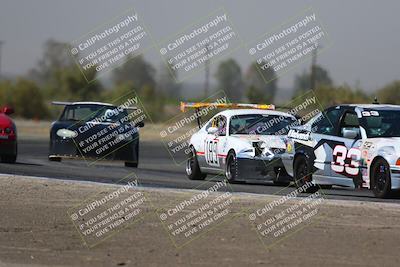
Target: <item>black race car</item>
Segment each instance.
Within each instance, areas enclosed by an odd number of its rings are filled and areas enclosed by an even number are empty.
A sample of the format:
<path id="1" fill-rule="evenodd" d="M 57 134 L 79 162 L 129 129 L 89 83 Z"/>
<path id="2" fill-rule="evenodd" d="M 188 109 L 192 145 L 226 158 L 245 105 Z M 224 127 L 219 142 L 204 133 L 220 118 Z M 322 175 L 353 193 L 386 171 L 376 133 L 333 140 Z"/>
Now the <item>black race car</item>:
<path id="1" fill-rule="evenodd" d="M 139 160 L 139 135 L 138 128 L 144 126 L 142 112 L 134 107 L 116 106 L 108 103 L 90 102 L 76 102 L 72 103 L 62 102 L 52 102 L 56 105 L 65 105 L 64 109 L 59 119 L 51 124 L 50 138 L 49 161 L 61 161 L 62 158 L 72 158 L 81 157 L 89 160 L 92 162 L 102 159 L 113 160 L 121 160 L 125 162 L 125 166 L 130 167 L 137 167 Z"/>

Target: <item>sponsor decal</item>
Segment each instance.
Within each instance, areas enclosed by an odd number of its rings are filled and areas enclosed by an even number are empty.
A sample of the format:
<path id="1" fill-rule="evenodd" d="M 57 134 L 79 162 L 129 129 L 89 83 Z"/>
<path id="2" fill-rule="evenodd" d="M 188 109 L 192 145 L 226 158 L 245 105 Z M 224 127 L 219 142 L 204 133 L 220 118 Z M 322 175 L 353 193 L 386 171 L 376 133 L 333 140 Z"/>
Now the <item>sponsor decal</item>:
<path id="1" fill-rule="evenodd" d="M 310 138 L 310 132 L 304 133 L 299 132 L 295 130 L 290 130 L 288 134 L 288 137 L 295 139 L 303 140 L 308 141 Z"/>
<path id="2" fill-rule="evenodd" d="M 363 111 L 362 114 L 363 117 L 378 116 L 379 116 L 379 112 L 377 111 Z"/>

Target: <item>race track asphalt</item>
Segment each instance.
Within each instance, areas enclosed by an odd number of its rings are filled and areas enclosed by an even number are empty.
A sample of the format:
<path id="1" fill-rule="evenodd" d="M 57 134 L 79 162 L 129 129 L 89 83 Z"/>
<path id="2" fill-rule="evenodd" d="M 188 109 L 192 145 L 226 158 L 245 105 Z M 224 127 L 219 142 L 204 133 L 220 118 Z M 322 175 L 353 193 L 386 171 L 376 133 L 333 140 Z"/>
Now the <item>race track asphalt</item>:
<path id="1" fill-rule="evenodd" d="M 47 160 L 48 148 L 48 141 L 40 139 L 38 140 L 19 140 L 18 146 L 19 152 L 18 158 L 16 164 L 10 164 L 0 163 L 0 173 L 32 176 L 37 177 L 45 177 L 57 179 L 88 181 L 107 183 L 117 183 L 122 179 L 136 175 L 141 186 L 161 188 L 196 189 L 207 189 L 202 181 L 192 181 L 186 178 L 184 164 L 178 165 L 176 162 L 183 162 L 185 158 L 175 158 L 175 161 L 172 158 L 161 142 L 150 142 L 148 141 L 140 143 L 140 161 L 139 168 L 132 168 L 124 167 L 123 162 L 99 161 L 94 163 L 90 161 L 70 159 L 59 162 L 51 162 Z M 393 202 L 400 203 L 400 198 L 396 197 L 391 199 L 375 199 L 369 190 L 355 190 L 344 188 L 335 188 L 330 190 L 323 190 L 325 197 L 331 199 L 383 202 Z M 232 184 L 231 187 L 233 192 L 264 194 L 275 194 L 282 195 L 287 194 L 292 191 L 294 187 L 287 188 L 274 185 L 268 182 L 260 182 L 258 183 Z"/>

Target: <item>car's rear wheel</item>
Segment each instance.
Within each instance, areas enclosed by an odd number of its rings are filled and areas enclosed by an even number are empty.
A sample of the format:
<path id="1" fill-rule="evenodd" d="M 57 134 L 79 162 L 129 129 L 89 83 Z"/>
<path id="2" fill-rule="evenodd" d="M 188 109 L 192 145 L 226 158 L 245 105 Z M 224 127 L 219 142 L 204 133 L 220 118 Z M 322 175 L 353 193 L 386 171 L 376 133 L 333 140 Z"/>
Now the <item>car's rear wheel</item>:
<path id="1" fill-rule="evenodd" d="M 192 180 L 203 180 L 206 178 L 207 174 L 201 172 L 198 161 L 195 149 L 192 147 L 187 159 L 186 166 L 186 173 L 189 179 Z"/>
<path id="2" fill-rule="evenodd" d="M 136 168 L 138 167 L 138 162 L 126 162 L 124 163 L 125 167 L 129 167 Z"/>
<path id="3" fill-rule="evenodd" d="M 318 191 L 318 186 L 310 184 L 312 183 L 312 176 L 311 169 L 308 165 L 305 156 L 298 156 L 295 161 L 294 164 L 294 181 L 296 188 L 303 188 L 306 193 L 313 193 L 317 191 Z"/>
<path id="4" fill-rule="evenodd" d="M 225 174 L 226 178 L 229 183 L 234 183 L 238 181 L 239 179 L 239 174 L 238 163 L 236 155 L 234 151 L 229 151 L 229 152 L 226 159 L 226 165 Z"/>
<path id="5" fill-rule="evenodd" d="M 322 189 L 328 190 L 332 189 L 332 185 L 328 185 L 324 184 L 322 185 L 317 185 Z"/>
<path id="6" fill-rule="evenodd" d="M 17 155 L 3 155 L 5 156 L 1 156 L 1 161 L 4 163 L 15 163 L 17 158 Z"/>
<path id="7" fill-rule="evenodd" d="M 375 196 L 376 197 L 381 198 L 385 198 L 390 197 L 391 193 L 392 193 L 391 188 L 391 183 L 390 168 L 387 162 L 383 159 L 378 159 L 373 165 L 371 174 L 372 182 L 372 190 Z"/>

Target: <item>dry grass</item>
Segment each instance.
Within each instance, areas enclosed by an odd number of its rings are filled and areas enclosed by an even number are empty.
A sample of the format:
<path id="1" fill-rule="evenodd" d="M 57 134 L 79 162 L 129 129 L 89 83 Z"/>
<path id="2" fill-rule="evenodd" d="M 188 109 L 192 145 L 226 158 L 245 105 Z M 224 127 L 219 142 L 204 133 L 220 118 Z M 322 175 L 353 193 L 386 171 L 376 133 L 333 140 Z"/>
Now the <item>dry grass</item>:
<path id="1" fill-rule="evenodd" d="M 48 121 L 40 121 L 30 120 L 16 119 L 15 122 L 17 127 L 18 133 L 20 139 L 48 139 L 51 125 L 52 122 Z M 164 130 L 169 126 L 161 123 L 157 123 L 155 124 L 146 124 L 145 127 L 140 129 L 140 139 L 144 141 L 161 141 L 160 132 Z M 178 136 L 182 135 L 191 130 L 191 127 L 183 127 L 178 130 L 171 135 L 169 135 L 167 139 L 177 138 Z"/>

